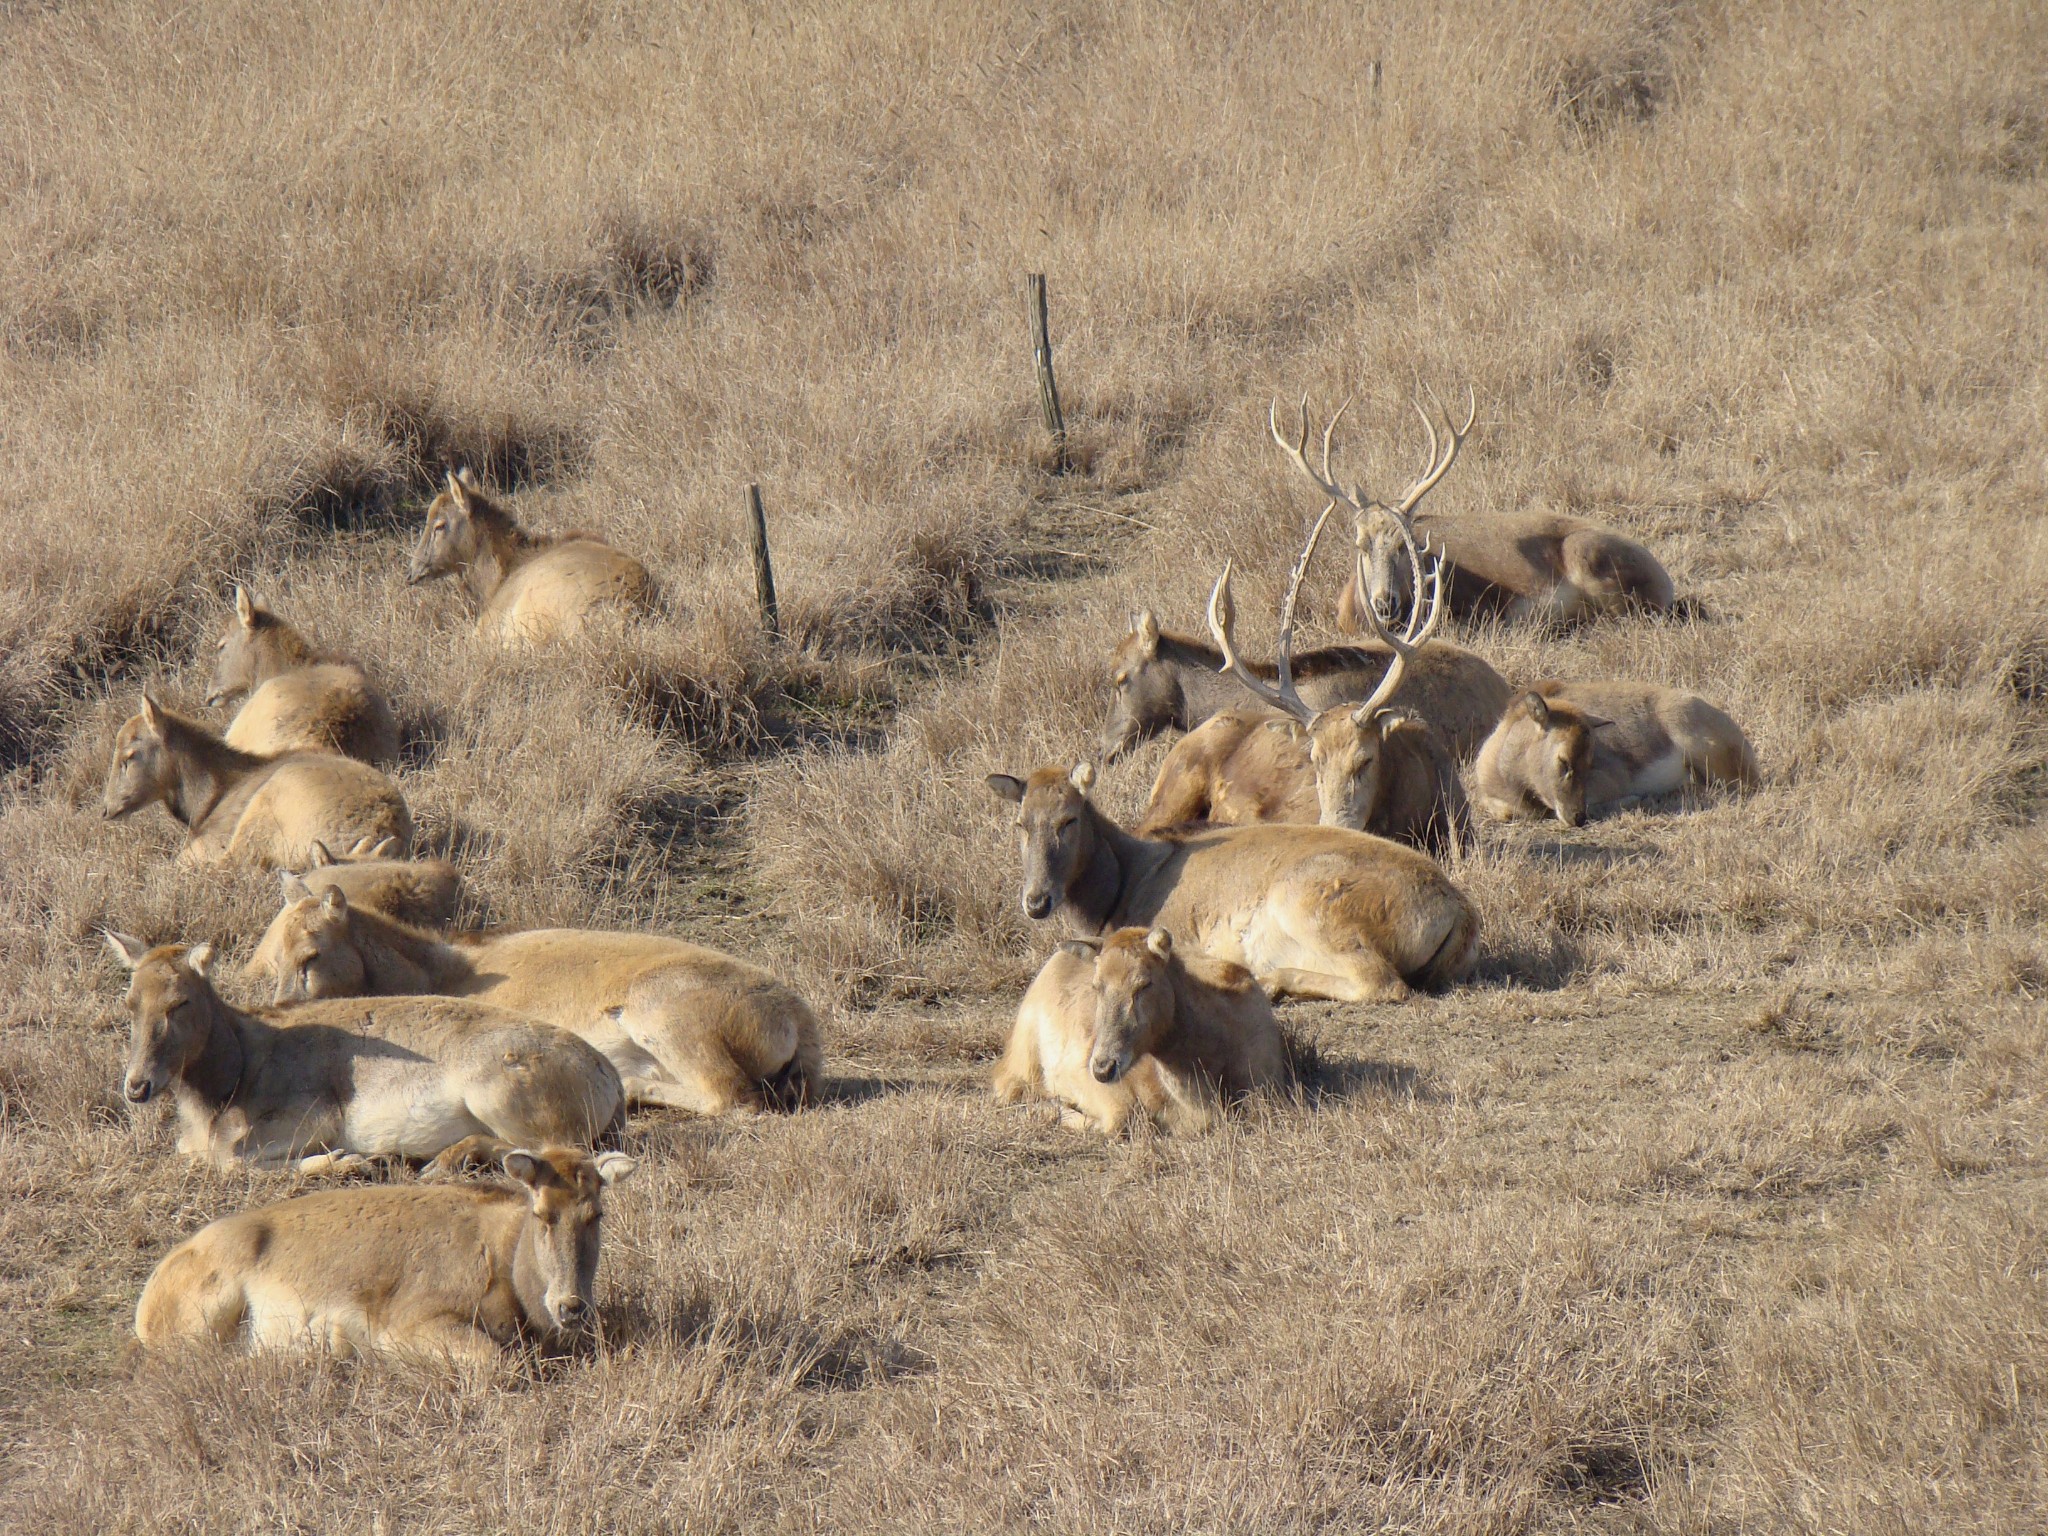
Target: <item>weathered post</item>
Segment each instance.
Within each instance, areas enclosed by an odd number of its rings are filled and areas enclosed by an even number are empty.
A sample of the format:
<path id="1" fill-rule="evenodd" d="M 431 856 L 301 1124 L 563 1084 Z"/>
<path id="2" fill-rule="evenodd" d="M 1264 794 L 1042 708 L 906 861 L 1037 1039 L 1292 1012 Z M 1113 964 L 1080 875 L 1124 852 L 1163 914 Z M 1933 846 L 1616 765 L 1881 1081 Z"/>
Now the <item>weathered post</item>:
<path id="1" fill-rule="evenodd" d="M 749 516 L 749 539 L 756 584 L 757 607 L 764 632 L 772 637 L 780 637 L 779 616 L 766 530 L 764 509 L 759 484 L 750 482 L 745 489 Z"/>
<path id="2" fill-rule="evenodd" d="M 1065 428 L 1054 375 L 1049 334 L 1048 307 L 1046 276 L 1042 273 L 1028 274 L 1030 310 L 1042 418 L 1052 443 L 1054 455 L 1053 467 L 1054 473 L 1064 473 L 1068 467 Z"/>

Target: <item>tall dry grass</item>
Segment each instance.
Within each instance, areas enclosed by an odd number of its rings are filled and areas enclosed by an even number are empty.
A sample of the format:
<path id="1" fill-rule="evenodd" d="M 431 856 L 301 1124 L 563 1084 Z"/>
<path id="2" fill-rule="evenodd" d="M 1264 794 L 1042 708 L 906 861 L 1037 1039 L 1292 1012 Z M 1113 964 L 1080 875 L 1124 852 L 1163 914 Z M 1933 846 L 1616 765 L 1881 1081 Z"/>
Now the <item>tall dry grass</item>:
<path id="1" fill-rule="evenodd" d="M 913 1528 L 2022 1531 L 2039 1524 L 2048 1422 L 2041 1409 L 2048 616 L 2044 27 L 2034 8 L 1587 3 L 1538 7 L 666 5 L 0 8 L 0 773 L 0 1410 L 0 1524 L 41 1531 L 301 1525 L 325 1530 Z M 379 674 L 407 730 L 405 788 L 428 843 L 464 860 L 478 918 L 670 927 L 778 963 L 832 1009 L 833 1103 L 755 1126 L 648 1119 L 607 1232 L 603 1352 L 514 1370 L 479 1397 L 401 1372 L 293 1361 L 122 1362 L 128 1311 L 154 1258 L 208 1217 L 288 1190 L 283 1177 L 186 1168 L 156 1118 L 119 1103 L 120 988 L 97 927 L 247 946 L 275 903 L 269 877 L 179 870 L 165 819 L 103 825 L 94 802 L 111 732 L 145 681 L 196 705 L 235 578 Z M 1254 629 L 1313 510 L 1264 435 L 1272 395 L 1355 396 L 1343 451 L 1375 488 L 1413 473 L 1413 389 L 1471 381 L 1482 423 L 1434 503 L 1452 512 L 1544 504 L 1609 521 L 1652 544 L 1698 609 L 1691 620 L 1463 635 L 1511 678 L 1633 676 L 1697 688 L 1743 721 L 1771 778 L 1765 791 L 1563 830 L 1491 828 L 1461 876 L 1486 918 L 1476 982 L 1394 1010 L 1288 1009 L 1314 1067 L 1307 1095 L 1201 1143 L 1088 1144 L 983 1102 L 977 1078 L 1046 939 L 1016 911 L 1014 855 L 981 775 L 1080 754 L 1100 724 L 1103 656 L 1136 606 L 1187 629 L 1226 555 Z M 454 592 L 402 587 L 404 551 L 435 478 L 473 463 L 536 528 L 591 527 L 643 557 L 665 586 L 667 616 L 551 658 L 483 653 Z M 1077 472 L 1053 475 L 1035 424 L 1020 289 L 1045 270 Z M 764 484 L 789 642 L 754 632 L 739 495 Z M 1163 745 L 1106 774 L 1106 803 L 1135 809 Z M 1341 575 L 1330 556 L 1311 592 L 1320 637 Z"/>

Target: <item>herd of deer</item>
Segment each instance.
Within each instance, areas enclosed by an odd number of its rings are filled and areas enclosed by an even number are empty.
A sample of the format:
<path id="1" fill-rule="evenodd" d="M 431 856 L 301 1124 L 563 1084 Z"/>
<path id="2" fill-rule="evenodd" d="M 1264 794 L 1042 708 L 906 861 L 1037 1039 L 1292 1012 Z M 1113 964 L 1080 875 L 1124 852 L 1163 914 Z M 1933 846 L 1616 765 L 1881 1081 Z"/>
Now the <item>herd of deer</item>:
<path id="1" fill-rule="evenodd" d="M 285 902 L 243 969 L 272 1005 L 244 1009 L 215 990 L 212 947 L 106 936 L 130 976 L 127 1099 L 174 1102 L 180 1151 L 196 1158 L 329 1174 L 388 1157 L 424 1163 L 420 1185 L 373 1185 L 302 1196 L 218 1220 L 169 1252 L 144 1288 L 135 1323 L 145 1347 L 186 1339 L 385 1350 L 484 1364 L 520 1337 L 560 1338 L 591 1319 L 603 1189 L 634 1167 L 614 1143 L 630 1108 L 654 1104 L 710 1115 L 801 1108 L 821 1087 L 819 1023 L 804 999 L 758 965 L 662 934 L 557 929 L 453 931 L 461 877 L 446 860 L 411 858 L 412 818 L 392 778 L 399 738 L 390 707 L 360 667 L 323 651 L 237 586 L 208 703 L 248 696 L 222 735 L 146 696 L 116 738 L 103 804 L 109 818 L 161 803 L 191 834 L 181 858 L 279 869 Z M 1554 621 L 1673 605 L 1671 581 L 1645 548 L 1596 524 L 1555 516 L 1431 519 L 1416 509 L 1454 463 L 1474 415 L 1441 440 L 1430 416 L 1427 470 L 1391 505 L 1341 487 L 1329 467 L 1334 416 L 1312 465 L 1306 401 L 1292 441 L 1269 414 L 1274 439 L 1327 502 L 1290 576 L 1273 664 L 1249 665 L 1236 650 L 1229 563 L 1209 600 L 1210 647 L 1140 616 L 1115 651 L 1105 761 L 1170 727 L 1187 731 L 1161 767 L 1144 820 L 1128 832 L 1090 803 L 1090 765 L 987 778 L 1018 811 L 1025 913 L 1069 929 L 1027 991 L 992 1083 L 1000 1101 L 1052 1101 L 1065 1122 L 1117 1134 L 1136 1116 L 1178 1133 L 1205 1130 L 1232 1101 L 1291 1078 L 1272 994 L 1379 1003 L 1455 982 L 1471 963 L 1480 917 L 1438 860 L 1457 868 L 1471 839 L 1471 800 L 1489 817 L 1556 816 L 1567 824 L 1693 783 L 1756 784 L 1757 761 L 1736 724 L 1701 699 L 1653 685 L 1542 683 L 1518 694 L 1480 657 L 1437 637 L 1447 615 Z M 433 500 L 408 580 L 457 575 L 476 603 L 480 636 L 512 646 L 573 634 L 600 608 L 648 609 L 655 589 L 642 565 L 593 536 L 527 533 L 464 470 Z M 1325 526 L 1340 507 L 1354 520 L 1357 553 L 1338 616 L 1364 643 L 1293 655 L 1296 602 Z M 456 1182 L 477 1166 L 501 1169 L 513 1185 Z"/>

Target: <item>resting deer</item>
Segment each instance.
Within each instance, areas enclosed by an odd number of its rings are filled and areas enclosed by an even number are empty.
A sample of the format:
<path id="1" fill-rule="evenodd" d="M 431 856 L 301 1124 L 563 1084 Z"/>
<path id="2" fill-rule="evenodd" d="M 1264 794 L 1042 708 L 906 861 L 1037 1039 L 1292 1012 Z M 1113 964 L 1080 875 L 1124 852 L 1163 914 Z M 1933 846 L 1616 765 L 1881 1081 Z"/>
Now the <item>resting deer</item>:
<path id="1" fill-rule="evenodd" d="M 1019 806 L 1017 821 L 1024 867 L 1023 908 L 1035 920 L 1061 913 L 1070 929 L 1088 937 L 1131 925 L 1166 926 L 1191 949 L 1247 967 L 1269 991 L 1355 1002 L 1386 1002 L 1405 998 L 1412 985 L 1443 986 L 1462 976 L 1474 948 L 1479 919 L 1470 902 L 1427 855 L 1384 839 L 1336 827 L 1283 825 L 1209 828 L 1169 840 L 1146 839 L 1123 831 L 1088 801 L 1094 770 L 1082 763 L 1069 774 L 1044 766 L 1025 779 L 997 773 L 986 777 L 993 792 Z"/>
<path id="2" fill-rule="evenodd" d="M 363 839 L 342 853 L 332 852 L 324 842 L 314 841 L 306 868 L 296 874 L 284 872 L 286 899 L 290 901 L 294 878 L 316 895 L 331 887 L 342 891 L 352 906 L 372 909 L 399 922 L 427 927 L 443 927 L 454 920 L 462 889 L 461 874 L 452 862 L 440 858 L 408 859 L 399 856 L 396 838 Z"/>
<path id="3" fill-rule="evenodd" d="M 145 692 L 140 709 L 118 732 L 103 794 L 103 814 L 109 819 L 124 818 L 145 805 L 159 802 L 191 834 L 180 860 L 201 865 L 234 860 L 266 867 L 298 867 L 308 862 L 316 842 L 347 847 L 360 839 L 394 839 L 397 850 L 409 846 L 412 830 L 410 814 L 397 786 L 379 770 L 353 759 L 320 752 L 264 757 L 236 749 L 198 723 L 163 707 Z"/>
<path id="4" fill-rule="evenodd" d="M 239 583 L 234 589 L 234 615 L 218 642 L 216 668 L 206 704 L 216 707 L 243 693 L 249 696 L 227 727 L 224 740 L 241 751 L 270 756 L 293 751 L 330 751 L 381 765 L 396 762 L 399 750 L 398 730 L 387 702 L 358 665 L 314 647 L 301 632 L 256 601 Z"/>
<path id="5" fill-rule="evenodd" d="M 1469 832 L 1469 809 L 1450 746 L 1437 729 L 1413 713 L 1387 708 L 1410 665 L 1430 642 L 1444 612 L 1441 566 L 1418 559 L 1412 566 L 1427 592 L 1410 605 L 1407 625 L 1397 634 L 1372 616 L 1375 635 L 1394 655 L 1379 683 L 1363 702 L 1315 710 L 1303 700 L 1292 679 L 1292 645 L 1295 609 L 1301 585 L 1337 499 L 1331 499 L 1317 519 L 1293 571 L 1281 611 L 1275 677 L 1269 682 L 1241 662 L 1233 640 L 1232 566 L 1228 561 L 1211 596 L 1208 622 L 1227 669 L 1252 695 L 1302 728 L 1321 824 L 1372 832 L 1442 855 L 1460 850 Z M 1237 766 L 1235 754 L 1209 775 L 1209 819 L 1224 820 L 1239 802 L 1278 801 L 1289 807 L 1300 797 L 1284 795 L 1270 778 L 1247 793 L 1227 783 L 1217 784 Z M 1171 756 L 1160 772 L 1146 824 L 1154 824 L 1192 798 L 1181 785 L 1190 777 Z M 1291 446 L 1278 434 L 1277 420 L 1269 416 L 1276 438 L 1305 471 L 1306 415 L 1299 441 Z M 1358 521 L 1362 547 L 1368 508 L 1344 497 Z M 1322 483 L 1327 483 L 1333 421 L 1324 435 Z"/>
<path id="6" fill-rule="evenodd" d="M 656 1104 L 711 1114 L 800 1106 L 820 1088 L 821 1046 L 817 1020 L 806 1002 L 767 971 L 736 958 L 664 935 L 567 929 L 496 930 L 442 938 L 353 905 L 331 887 L 318 894 L 287 879 L 286 902 L 260 943 L 248 971 L 274 976 L 274 1002 L 370 995 L 445 994 L 475 999 L 573 1031 L 601 1051 L 618 1068 L 631 1104 Z"/>
<path id="7" fill-rule="evenodd" d="M 212 946 L 148 945 L 130 936 L 108 933 L 107 945 L 133 974 L 126 1001 L 133 1022 L 123 1094 L 137 1105 L 171 1094 L 177 1111 L 179 1152 L 225 1167 L 243 1161 L 315 1174 L 383 1155 L 430 1161 L 429 1174 L 447 1173 L 477 1157 L 494 1158 L 515 1144 L 591 1143 L 623 1125 L 624 1094 L 612 1063 L 574 1034 L 475 1001 L 423 997 L 311 1004 L 287 1011 L 238 1009 L 219 997 L 210 980 Z"/>
<path id="8" fill-rule="evenodd" d="M 512 1184 L 434 1188 L 392 1185 L 322 1191 L 222 1217 L 171 1249 L 153 1272 L 138 1301 L 134 1329 L 144 1348 L 159 1349 L 182 1343 L 321 1349 L 342 1357 L 375 1351 L 478 1372 L 495 1367 L 502 1349 L 532 1336 L 548 1343 L 585 1332 L 594 1318 L 603 1190 L 630 1175 L 635 1163 L 623 1153 L 558 1146 L 505 1151 L 500 1162 Z"/>
<path id="9" fill-rule="evenodd" d="M 1675 791 L 1688 783 L 1752 787 L 1762 782 L 1757 759 L 1744 734 L 1730 717 L 1702 699 L 1675 689 L 1628 683 L 1566 683 L 1545 680 L 1513 702 L 1474 766 L 1474 798 L 1485 813 L 1500 819 L 1554 815 L 1568 826 Z"/>
<path id="10" fill-rule="evenodd" d="M 487 498 L 468 468 L 447 476 L 446 486 L 429 507 L 426 524 L 408 567 L 409 585 L 455 574 L 478 607 L 477 634 L 507 645 L 569 637 L 579 632 L 594 612 L 608 607 L 643 614 L 653 606 L 653 581 L 641 563 L 593 535 L 576 531 L 553 537 L 524 531 L 508 512 Z"/>
<path id="11" fill-rule="evenodd" d="M 1650 551 L 1619 532 L 1576 517 L 1534 512 L 1472 518 L 1410 517 L 1419 502 L 1452 466 L 1477 413 L 1470 395 L 1466 423 L 1449 429 L 1450 445 L 1441 452 L 1435 422 L 1417 405 L 1429 436 L 1428 467 L 1392 513 L 1392 523 L 1373 534 L 1360 569 L 1340 596 L 1337 625 L 1351 634 L 1368 632 L 1367 608 L 1391 624 L 1418 588 L 1414 575 L 1418 536 L 1442 552 L 1450 612 L 1460 618 L 1491 616 L 1563 624 L 1600 614 L 1642 609 L 1667 612 L 1674 605 L 1671 579 Z M 1343 499 L 1344 495 L 1326 475 L 1317 481 L 1327 496 Z"/>
<path id="12" fill-rule="evenodd" d="M 1071 939 L 1057 947 L 1027 991 L 992 1085 L 1001 1103 L 1049 1095 L 1069 1107 L 1068 1122 L 1118 1135 L 1134 1115 L 1144 1115 L 1176 1135 L 1212 1129 L 1227 1103 L 1261 1089 L 1284 1089 L 1292 1077 L 1288 1057 L 1271 1005 L 1250 972 L 1240 965 L 1181 952 L 1165 929 L 1132 927 L 1097 940 Z"/>

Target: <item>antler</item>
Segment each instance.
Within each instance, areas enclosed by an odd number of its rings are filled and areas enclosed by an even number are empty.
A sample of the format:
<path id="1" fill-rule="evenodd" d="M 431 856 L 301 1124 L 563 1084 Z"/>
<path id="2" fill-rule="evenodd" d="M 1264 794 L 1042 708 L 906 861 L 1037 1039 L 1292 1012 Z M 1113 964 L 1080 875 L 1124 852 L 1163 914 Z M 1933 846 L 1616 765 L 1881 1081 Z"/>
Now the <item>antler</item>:
<path id="1" fill-rule="evenodd" d="M 1440 624 L 1444 606 L 1443 556 L 1431 552 L 1426 538 L 1418 548 L 1409 523 L 1397 519 L 1410 552 L 1416 590 L 1403 631 L 1398 634 L 1386 627 L 1370 600 L 1357 604 L 1372 632 L 1394 652 L 1392 659 L 1372 693 L 1353 712 L 1353 718 L 1362 725 L 1390 700 L 1401 684 L 1409 659 L 1431 639 Z M 1363 531 L 1361 525 L 1356 556 L 1358 592 L 1367 591 Z M 1431 556 L 1425 576 L 1423 556 Z M 1429 590 L 1426 605 L 1422 591 L 1426 584 Z"/>
<path id="2" fill-rule="evenodd" d="M 1235 609 L 1229 586 L 1234 563 L 1228 559 L 1210 598 L 1208 616 L 1210 629 L 1225 659 L 1219 670 L 1230 674 L 1262 701 L 1307 724 L 1317 713 L 1300 696 L 1292 680 L 1291 653 L 1298 594 L 1324 529 L 1341 496 L 1330 500 L 1315 522 L 1303 550 L 1294 567 L 1281 611 L 1276 663 L 1276 683 L 1268 684 L 1245 665 L 1235 650 L 1233 636 Z"/>
<path id="3" fill-rule="evenodd" d="M 1438 460 L 1439 440 L 1431 416 L 1415 401 L 1415 408 L 1423 420 L 1429 437 L 1428 466 L 1423 475 L 1411 484 L 1396 507 L 1389 509 L 1400 523 L 1411 517 L 1417 505 L 1443 477 L 1455 460 L 1476 418 L 1476 395 L 1468 384 L 1468 416 L 1462 427 L 1452 427 L 1449 413 L 1433 391 L 1429 391 L 1431 400 L 1444 415 L 1446 428 L 1450 430 L 1451 440 L 1448 451 Z"/>

